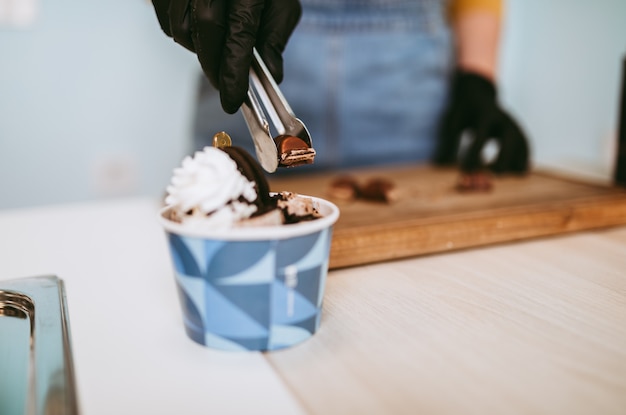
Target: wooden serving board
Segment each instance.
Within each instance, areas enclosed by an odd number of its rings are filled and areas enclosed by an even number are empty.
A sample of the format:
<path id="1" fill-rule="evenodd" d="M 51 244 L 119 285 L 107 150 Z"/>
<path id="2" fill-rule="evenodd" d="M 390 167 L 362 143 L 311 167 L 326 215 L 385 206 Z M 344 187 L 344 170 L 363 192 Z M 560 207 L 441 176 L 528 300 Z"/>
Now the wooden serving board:
<path id="1" fill-rule="evenodd" d="M 499 177 L 493 179 L 493 190 L 482 193 L 459 193 L 455 187 L 459 174 L 458 170 L 421 166 L 404 167 L 347 171 L 362 183 L 371 178 L 387 178 L 393 182 L 402 196 L 392 204 L 359 200 L 345 201 L 329 198 L 328 187 L 340 173 L 309 174 L 270 178 L 270 186 L 273 191 L 286 190 L 331 200 L 341 209 L 340 217 L 334 228 L 329 268 L 339 268 L 421 255 L 563 233 L 626 224 L 626 189 L 585 182 L 536 171 L 523 177 Z"/>

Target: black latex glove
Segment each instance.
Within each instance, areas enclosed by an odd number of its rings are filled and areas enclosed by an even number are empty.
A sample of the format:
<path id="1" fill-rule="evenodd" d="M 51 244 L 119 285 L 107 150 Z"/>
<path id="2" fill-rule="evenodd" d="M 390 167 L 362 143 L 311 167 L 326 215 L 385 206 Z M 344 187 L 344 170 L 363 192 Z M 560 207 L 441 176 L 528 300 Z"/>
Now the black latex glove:
<path id="1" fill-rule="evenodd" d="M 450 105 L 443 117 L 439 132 L 437 153 L 434 161 L 438 164 L 451 164 L 458 163 L 462 172 L 476 172 L 486 168 L 496 173 L 523 173 L 527 171 L 529 163 L 529 149 L 527 140 L 520 126 L 498 105 L 496 87 L 489 79 L 474 73 L 458 71 L 453 81 Z M 491 139 L 498 141 L 499 152 L 492 162 L 488 163 L 483 161 L 482 150 Z M 462 134 L 467 131 L 473 137 L 467 149 L 459 161 L 459 147 Z"/>
<path id="2" fill-rule="evenodd" d="M 280 83 L 283 77 L 283 66 L 282 53 L 301 16 L 301 6 L 298 0 L 152 0 L 160 25 L 164 32 L 178 43 L 196 54 L 205 74 L 213 86 L 219 90 L 222 107 L 229 114 L 236 112 L 243 102 L 247 94 L 253 46 L 257 49 L 276 81 Z"/>

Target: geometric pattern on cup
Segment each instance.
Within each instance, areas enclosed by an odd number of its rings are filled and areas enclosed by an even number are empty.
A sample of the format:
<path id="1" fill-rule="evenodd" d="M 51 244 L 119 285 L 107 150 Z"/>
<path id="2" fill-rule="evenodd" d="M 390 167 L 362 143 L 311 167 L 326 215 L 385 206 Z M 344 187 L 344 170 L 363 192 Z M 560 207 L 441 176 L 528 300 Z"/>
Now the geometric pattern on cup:
<path id="1" fill-rule="evenodd" d="M 168 234 L 170 249 L 174 265 L 187 334 L 194 341 L 215 348 L 231 350 L 272 350 L 292 346 L 311 336 L 319 327 L 322 298 L 328 266 L 328 256 L 330 248 L 330 228 L 312 234 L 283 240 L 255 241 L 216 241 L 199 238 Z"/>

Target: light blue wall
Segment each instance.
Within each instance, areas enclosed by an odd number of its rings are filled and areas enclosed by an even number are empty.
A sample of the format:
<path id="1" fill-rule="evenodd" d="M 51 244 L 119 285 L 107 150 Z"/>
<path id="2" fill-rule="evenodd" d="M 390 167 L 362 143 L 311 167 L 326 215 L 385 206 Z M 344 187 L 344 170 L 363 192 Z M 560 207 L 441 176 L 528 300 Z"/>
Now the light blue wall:
<path id="1" fill-rule="evenodd" d="M 133 193 L 157 195 L 162 192 L 171 172 L 186 151 L 198 68 L 194 56 L 168 39 L 161 31 L 150 3 L 144 0 L 40 0 L 39 17 L 33 26 L 21 29 L 0 25 L 0 208 L 6 208 L 84 200 L 107 196 L 98 186 L 96 166 L 110 160 L 122 159 L 135 166 L 136 182 L 126 191 Z"/>
<path id="2" fill-rule="evenodd" d="M 145 0 L 38 0 L 41 8 L 37 24 L 25 29 L 0 28 L 0 209 L 85 200 L 110 196 L 98 183 L 98 166 L 118 159 L 135 168 L 130 175 L 136 179 L 125 191 L 130 194 L 161 195 L 172 170 L 186 152 L 189 141 L 193 101 L 199 68 L 193 55 L 166 38 L 161 32 L 150 4 Z M 579 162 L 606 168 L 610 158 L 610 144 L 615 134 L 621 59 L 626 52 L 626 0 L 510 0 L 503 40 L 500 88 L 503 102 L 522 122 L 532 139 L 535 161 L 541 164 Z"/>
<path id="3" fill-rule="evenodd" d="M 626 56 L 626 0 L 510 0 L 503 37 L 501 64 L 503 101 L 522 121 L 533 141 L 534 159 L 537 164 L 588 169 L 600 175 L 612 175 L 617 128 L 617 118 L 622 66 L 622 61 Z"/>

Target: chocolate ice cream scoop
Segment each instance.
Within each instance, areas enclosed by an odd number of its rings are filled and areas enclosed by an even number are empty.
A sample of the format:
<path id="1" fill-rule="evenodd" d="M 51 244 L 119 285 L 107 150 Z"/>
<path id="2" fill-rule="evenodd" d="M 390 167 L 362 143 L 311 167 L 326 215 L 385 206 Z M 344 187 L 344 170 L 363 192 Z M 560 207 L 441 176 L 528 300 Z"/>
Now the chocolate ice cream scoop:
<path id="1" fill-rule="evenodd" d="M 260 164 L 245 150 L 239 147 L 228 146 L 222 148 L 236 163 L 239 170 L 244 177 L 250 181 L 255 183 L 258 195 L 255 205 L 259 208 L 243 226 L 258 226 L 270 224 L 286 224 L 312 220 L 319 218 L 320 214 L 312 204 L 311 198 L 303 198 L 293 193 L 285 192 L 270 194 L 269 187 L 265 174 Z"/>
<path id="2" fill-rule="evenodd" d="M 240 147 L 234 146 L 227 146 L 220 149 L 225 152 L 236 162 L 238 169 L 244 177 L 256 184 L 256 186 L 258 197 L 255 203 L 259 209 L 258 212 L 261 213 L 265 212 L 275 207 L 275 203 L 270 196 L 269 192 L 270 190 L 269 184 L 266 178 L 263 170 L 261 166 L 247 151 Z"/>

